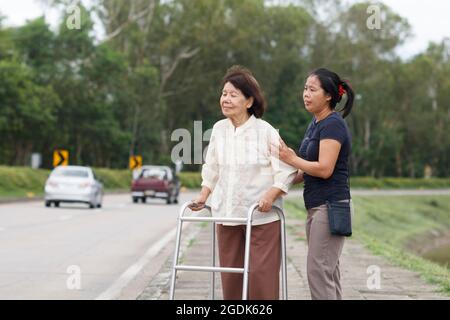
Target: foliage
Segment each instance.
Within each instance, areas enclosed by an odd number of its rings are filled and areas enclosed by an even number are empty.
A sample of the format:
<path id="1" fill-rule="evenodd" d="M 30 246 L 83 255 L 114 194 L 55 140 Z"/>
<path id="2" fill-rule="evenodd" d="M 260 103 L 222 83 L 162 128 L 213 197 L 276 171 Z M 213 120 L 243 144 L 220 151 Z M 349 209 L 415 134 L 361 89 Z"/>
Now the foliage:
<path id="1" fill-rule="evenodd" d="M 204 132 L 222 117 L 218 103 L 222 76 L 232 64 L 249 66 L 259 81 L 268 99 L 269 106 L 264 118 L 280 130 L 281 135 L 291 147 L 296 149 L 312 116 L 304 110 L 301 100 L 302 86 L 309 72 L 318 67 L 328 67 L 350 81 L 357 94 L 353 113 L 347 118 L 353 137 L 351 164 L 352 175 L 378 177 L 394 176 L 423 177 L 425 168 L 430 168 L 432 176 L 447 177 L 450 172 L 450 113 L 448 98 L 450 94 L 450 40 L 430 44 L 427 50 L 407 61 L 401 59 L 395 52 L 408 39 L 412 31 L 407 21 L 388 7 L 380 4 L 382 13 L 382 29 L 372 31 L 366 26 L 368 1 L 347 6 L 340 0 L 303 1 L 223 0 L 134 0 L 92 0 L 89 7 L 81 7 L 81 29 L 70 30 L 65 23 L 69 15 L 65 9 L 72 1 L 60 0 L 46 0 L 64 14 L 57 32 L 52 31 L 42 17 L 15 28 L 5 28 L 0 19 L 0 135 L 0 163 L 11 165 L 28 165 L 31 152 L 43 153 L 44 167 L 51 167 L 52 152 L 56 147 L 70 150 L 70 163 L 116 168 L 126 168 L 129 155 L 142 154 L 145 162 L 171 164 L 171 148 L 179 141 L 171 141 L 171 133 L 178 128 L 187 128 L 193 135 L 194 121 L 201 121 Z M 101 39 L 95 39 L 94 21 L 99 21 L 106 33 Z M 187 170 L 198 171 L 199 165 L 186 165 Z M 318 13 L 329 7 L 324 15 Z"/>

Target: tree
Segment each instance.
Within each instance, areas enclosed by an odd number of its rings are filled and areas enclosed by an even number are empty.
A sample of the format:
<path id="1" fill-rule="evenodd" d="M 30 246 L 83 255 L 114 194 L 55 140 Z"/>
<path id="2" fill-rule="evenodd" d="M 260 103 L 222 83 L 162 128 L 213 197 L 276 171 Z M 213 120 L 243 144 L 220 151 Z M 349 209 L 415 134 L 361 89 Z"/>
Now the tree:
<path id="1" fill-rule="evenodd" d="M 17 28 L 2 29 L 0 19 L 0 134 L 11 138 L 0 141 L 0 161 L 6 163 L 25 163 L 31 150 L 44 153 L 45 166 L 50 166 L 51 152 L 56 148 L 68 148 L 71 154 L 71 163 L 118 167 L 125 167 L 129 155 L 142 154 L 145 162 L 170 164 L 171 132 L 178 128 L 194 129 L 194 121 L 202 120 L 202 130 L 207 130 L 222 116 L 219 105 L 222 76 L 231 65 L 240 64 L 251 69 L 262 86 L 268 100 L 268 109 L 263 118 L 280 130 L 281 135 L 291 147 L 297 147 L 312 116 L 303 109 L 302 88 L 309 72 L 318 67 L 327 67 L 349 80 L 357 94 L 353 113 L 347 119 L 353 135 L 352 174 L 378 176 L 422 176 L 424 166 L 431 166 L 435 175 L 446 176 L 449 172 L 449 110 L 447 101 L 449 94 L 449 40 L 434 44 L 415 58 L 405 62 L 396 54 L 396 48 L 409 39 L 410 28 L 406 20 L 386 6 L 380 4 L 381 29 L 370 30 L 367 25 L 369 2 L 349 5 L 339 0 L 288 0 L 284 1 L 242 0 L 132 0 L 94 0 L 77 3 L 81 14 L 81 28 L 72 30 L 65 23 L 69 15 L 65 10 L 72 0 L 43 0 L 61 9 L 64 14 L 58 32 L 52 32 L 42 17 Z M 99 19 L 106 35 L 100 39 L 95 37 L 93 19 Z M 35 135 L 29 137 L 27 129 L 46 126 Z M 198 170 L 199 166 L 192 165 L 189 170 Z"/>
<path id="2" fill-rule="evenodd" d="M 55 112 L 59 104 L 59 99 L 50 86 L 41 86 L 33 82 L 32 73 L 27 67 L 16 61 L 1 60 L 0 63 L 0 99 L 1 103 L 0 114 L 0 131 L 2 138 L 2 143 L 8 152 L 3 153 L 7 163 L 18 165 L 25 165 L 29 163 L 29 157 L 32 152 L 44 146 L 39 142 L 54 131 L 56 118 Z"/>

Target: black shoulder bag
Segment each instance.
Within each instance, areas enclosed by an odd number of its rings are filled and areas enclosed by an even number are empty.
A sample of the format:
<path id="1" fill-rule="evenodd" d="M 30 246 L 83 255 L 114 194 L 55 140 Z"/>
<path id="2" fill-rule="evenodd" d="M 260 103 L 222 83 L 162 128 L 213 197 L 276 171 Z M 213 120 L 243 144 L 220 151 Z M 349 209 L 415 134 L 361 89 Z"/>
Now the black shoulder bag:
<path id="1" fill-rule="evenodd" d="M 352 235 L 351 213 L 350 200 L 348 201 L 335 201 L 331 202 L 327 201 L 326 203 L 328 211 L 329 225 L 331 234 L 335 235 L 346 236 L 348 237 Z"/>

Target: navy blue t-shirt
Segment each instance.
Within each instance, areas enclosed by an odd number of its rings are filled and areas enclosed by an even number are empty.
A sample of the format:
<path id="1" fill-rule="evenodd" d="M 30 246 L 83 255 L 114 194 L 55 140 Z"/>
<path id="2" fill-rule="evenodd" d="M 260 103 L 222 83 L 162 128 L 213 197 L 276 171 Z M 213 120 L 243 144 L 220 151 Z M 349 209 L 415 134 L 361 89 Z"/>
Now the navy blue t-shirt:
<path id="1" fill-rule="evenodd" d="M 316 207 L 326 203 L 326 201 L 336 201 L 350 199 L 348 161 L 351 150 L 351 134 L 345 121 L 339 113 L 333 111 L 330 115 L 318 122 L 314 118 L 308 127 L 299 149 L 299 153 L 300 157 L 308 161 L 318 161 L 319 155 L 319 141 L 325 139 L 334 139 L 341 143 L 341 147 L 334 170 L 330 178 L 326 179 L 312 176 L 304 173 L 304 197 L 305 207 L 308 209 Z"/>

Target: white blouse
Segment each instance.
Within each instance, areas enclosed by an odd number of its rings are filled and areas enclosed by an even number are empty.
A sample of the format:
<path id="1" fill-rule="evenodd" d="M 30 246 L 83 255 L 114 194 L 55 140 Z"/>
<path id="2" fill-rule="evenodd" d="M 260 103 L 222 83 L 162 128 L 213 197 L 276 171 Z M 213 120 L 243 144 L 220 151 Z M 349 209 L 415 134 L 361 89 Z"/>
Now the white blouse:
<path id="1" fill-rule="evenodd" d="M 270 142 L 278 144 L 279 134 L 269 123 L 252 115 L 244 124 L 236 128 L 229 119 L 220 120 L 213 127 L 210 141 L 202 170 L 202 186 L 206 186 L 212 191 L 210 204 L 213 216 L 218 217 L 235 217 L 246 218 L 249 207 L 260 200 L 265 193 L 272 187 L 276 187 L 287 193 L 297 173 L 297 169 L 281 161 L 270 154 Z M 277 213 L 273 210 L 266 213 L 255 211 L 253 225 L 264 224 L 279 220 Z M 282 199 L 280 196 L 273 204 L 282 209 Z M 238 225 L 235 223 L 222 223 L 226 225 Z"/>

